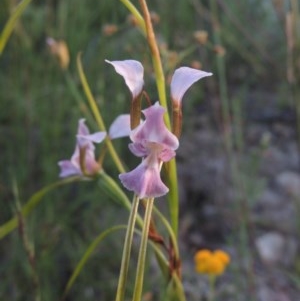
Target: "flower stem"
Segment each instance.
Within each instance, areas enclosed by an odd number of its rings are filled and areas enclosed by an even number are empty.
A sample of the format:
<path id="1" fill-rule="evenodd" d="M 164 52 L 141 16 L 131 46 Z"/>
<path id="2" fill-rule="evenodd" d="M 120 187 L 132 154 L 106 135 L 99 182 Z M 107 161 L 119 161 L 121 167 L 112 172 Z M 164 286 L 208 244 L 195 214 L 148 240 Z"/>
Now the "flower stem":
<path id="1" fill-rule="evenodd" d="M 170 222 L 176 238 L 177 238 L 178 233 L 178 229 L 179 207 L 178 187 L 177 174 L 177 166 L 176 161 L 177 160 L 173 159 L 170 161 L 165 163 L 164 165 L 166 168 L 166 176 L 167 185 L 169 189 L 169 193 L 167 197 L 168 201 L 168 205 L 170 216 Z"/>
<path id="2" fill-rule="evenodd" d="M 170 225 L 170 224 L 163 214 L 155 207 L 154 208 L 154 213 L 159 217 L 161 221 L 164 225 L 166 228 L 171 240 L 172 244 L 174 248 L 175 257 L 178 259 L 179 259 L 179 250 L 177 240 L 174 231 Z"/>
<path id="3" fill-rule="evenodd" d="M 151 53 L 154 69 L 159 98 L 161 105 L 167 109 L 167 114 L 164 115 L 164 120 L 168 128 L 171 129 L 170 117 L 167 104 L 165 84 L 165 78 L 162 65 L 159 49 L 157 44 L 149 11 L 146 0 L 139 0 L 140 5 L 142 9 L 146 27 L 147 39 L 148 43 Z M 178 226 L 178 202 L 179 204 L 178 195 L 177 172 L 176 164 L 176 160 L 172 160 L 166 164 L 168 171 L 167 176 L 168 180 L 168 184 L 170 191 L 168 197 L 170 216 L 171 220 L 171 224 L 176 236 L 177 236 Z"/>
<path id="4" fill-rule="evenodd" d="M 149 10 L 147 5 L 146 0 L 139 0 L 140 6 L 141 6 L 144 17 L 146 29 L 146 35 L 148 43 L 151 53 L 153 64 L 156 80 L 157 89 L 158 89 L 159 98 L 161 105 L 168 109 L 167 105 L 165 85 L 165 78 L 162 65 L 159 49 L 156 41 L 155 34 L 153 28 Z M 169 113 L 164 115 L 164 119 L 166 124 L 169 129 L 171 128 Z"/>
<path id="5" fill-rule="evenodd" d="M 207 300 L 211 301 L 214 301 L 215 297 L 215 284 L 216 276 L 214 275 L 209 275 L 209 289 L 210 287 L 209 294 L 209 299 Z"/>
<path id="6" fill-rule="evenodd" d="M 128 269 L 129 265 L 130 257 L 132 242 L 133 235 L 135 227 L 135 223 L 137 215 L 137 211 L 139 203 L 139 199 L 135 194 L 133 200 L 133 201 L 130 213 L 125 239 L 123 250 L 123 252 L 120 272 L 117 291 L 116 297 L 115 301 L 122 301 L 124 300 L 125 290 L 125 286 L 127 279 Z"/>
<path id="7" fill-rule="evenodd" d="M 142 233 L 141 243 L 139 253 L 138 261 L 137 266 L 137 270 L 135 282 L 134 293 L 132 301 L 139 301 L 141 300 L 143 285 L 144 272 L 146 256 L 147 246 L 148 236 L 152 210 L 153 208 L 154 198 L 153 198 L 146 200 L 146 208 Z"/>

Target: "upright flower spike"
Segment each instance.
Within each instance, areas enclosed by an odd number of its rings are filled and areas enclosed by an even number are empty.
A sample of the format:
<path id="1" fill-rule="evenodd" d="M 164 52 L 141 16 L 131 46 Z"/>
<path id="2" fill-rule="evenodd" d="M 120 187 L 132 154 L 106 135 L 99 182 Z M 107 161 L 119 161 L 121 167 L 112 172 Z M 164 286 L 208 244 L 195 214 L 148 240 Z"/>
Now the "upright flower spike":
<path id="1" fill-rule="evenodd" d="M 191 85 L 192 85 L 197 81 L 204 77 L 211 76 L 212 73 L 207 72 L 187 67 L 181 67 L 176 69 L 171 81 L 171 96 L 173 111 L 173 127 L 172 131 L 178 138 L 181 134 L 182 120 L 182 99 L 184 95 Z"/>
<path id="2" fill-rule="evenodd" d="M 144 75 L 144 69 L 141 63 L 135 60 L 114 61 L 104 60 L 110 64 L 114 67 L 116 72 L 122 76 L 132 95 L 132 99 L 130 112 L 131 130 L 138 126 L 140 122 L 141 108 L 141 99 L 144 83 L 143 77 Z"/>
<path id="3" fill-rule="evenodd" d="M 141 198 L 149 198 L 158 197 L 166 194 L 169 190 L 161 180 L 160 173 L 162 163 L 171 160 L 175 155 L 175 150 L 178 148 L 179 144 L 177 137 L 170 132 L 165 125 L 163 119 L 163 115 L 166 111 L 157 101 L 154 105 L 142 111 L 146 118 L 144 122 L 139 125 L 136 129 L 132 131 L 130 137 L 133 143 L 129 145 L 131 152 L 137 156 L 143 158 L 141 163 L 133 170 L 127 173 L 120 174 L 119 177 L 122 183 L 128 190 L 133 191 Z"/>
<path id="4" fill-rule="evenodd" d="M 94 143 L 99 143 L 103 141 L 106 135 L 106 132 L 97 132 L 93 134 L 90 134 L 89 130 L 85 124 L 85 120 L 80 118 L 78 125 L 78 129 L 76 137 L 77 139 L 75 150 L 70 160 L 64 160 L 57 162 L 61 170 L 59 175 L 61 178 L 78 175 L 80 176 L 84 175 L 88 176 L 92 176 L 96 174 L 99 170 L 101 168 L 95 158 L 94 152 L 95 148 Z"/>

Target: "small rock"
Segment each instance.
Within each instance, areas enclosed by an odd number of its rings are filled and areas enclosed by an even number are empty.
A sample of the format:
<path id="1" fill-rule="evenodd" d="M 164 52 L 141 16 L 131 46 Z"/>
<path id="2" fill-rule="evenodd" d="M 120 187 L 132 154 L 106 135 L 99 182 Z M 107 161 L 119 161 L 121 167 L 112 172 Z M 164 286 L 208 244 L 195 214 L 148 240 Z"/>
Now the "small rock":
<path id="1" fill-rule="evenodd" d="M 270 207 L 275 208 L 282 204 L 285 201 L 283 197 L 274 191 L 269 188 L 267 188 L 261 195 L 258 200 L 257 203 L 258 204 L 269 209 Z"/>
<path id="2" fill-rule="evenodd" d="M 282 189 L 291 196 L 296 198 L 300 196 L 300 176 L 298 173 L 290 171 L 287 171 L 283 172 L 277 176 L 276 181 L 281 188 Z"/>
<path id="3" fill-rule="evenodd" d="M 262 261 L 269 264 L 273 264 L 279 262 L 283 253 L 284 249 L 284 243 L 285 245 L 284 239 L 280 234 L 276 233 L 268 233 L 261 236 L 256 239 L 256 246 L 259 254 Z"/>
<path id="4" fill-rule="evenodd" d="M 275 292 L 271 289 L 265 286 L 261 286 L 263 287 L 259 287 L 257 292 L 258 298 L 259 301 L 275 301 L 276 296 L 276 292 Z"/>
<path id="5" fill-rule="evenodd" d="M 285 237 L 277 232 L 271 232 L 263 235 L 257 238 L 255 244 L 260 257 L 263 262 L 270 265 L 278 264 L 289 265 L 293 264 L 297 251 L 297 242 L 293 239 L 289 237 Z"/>

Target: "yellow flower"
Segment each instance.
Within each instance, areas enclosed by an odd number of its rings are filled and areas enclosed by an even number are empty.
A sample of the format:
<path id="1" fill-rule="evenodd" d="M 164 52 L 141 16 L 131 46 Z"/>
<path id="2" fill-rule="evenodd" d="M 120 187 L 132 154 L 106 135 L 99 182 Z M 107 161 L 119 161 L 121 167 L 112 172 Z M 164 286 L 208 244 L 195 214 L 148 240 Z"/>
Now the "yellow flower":
<path id="1" fill-rule="evenodd" d="M 221 250 L 217 250 L 213 252 L 209 250 L 204 249 L 197 252 L 194 257 L 195 264 L 195 268 L 198 273 L 218 276 L 223 274 L 226 268 L 230 261 L 230 259 L 229 255 L 225 252 Z"/>
<path id="2" fill-rule="evenodd" d="M 214 254 L 219 260 L 223 262 L 224 265 L 228 265 L 230 261 L 230 256 L 225 252 L 221 250 L 216 250 L 214 253 Z"/>

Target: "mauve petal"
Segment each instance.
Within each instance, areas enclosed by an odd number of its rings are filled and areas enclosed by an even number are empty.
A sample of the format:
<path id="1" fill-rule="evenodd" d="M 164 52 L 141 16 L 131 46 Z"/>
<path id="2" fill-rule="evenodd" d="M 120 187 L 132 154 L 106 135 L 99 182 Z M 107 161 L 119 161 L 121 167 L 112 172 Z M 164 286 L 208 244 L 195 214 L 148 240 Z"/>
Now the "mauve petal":
<path id="1" fill-rule="evenodd" d="M 70 160 L 64 160 L 57 162 L 60 167 L 61 171 L 59 177 L 66 177 L 74 175 L 82 175 L 82 172 L 80 164 L 80 150 L 84 148 L 84 161 L 85 167 L 87 174 L 92 175 L 98 171 L 100 167 L 98 163 L 95 159 L 94 151 L 95 147 L 93 143 L 98 143 L 102 142 L 106 135 L 106 132 L 98 132 L 91 134 L 90 133 L 88 128 L 85 124 L 85 119 L 80 119 L 78 123 L 77 137 L 77 141 L 76 145 L 75 150 Z"/>
<path id="2" fill-rule="evenodd" d="M 114 139 L 129 136 L 131 131 L 130 124 L 130 115 L 128 114 L 124 114 L 120 115 L 114 120 L 109 129 L 109 135 L 111 139 Z"/>
<path id="3" fill-rule="evenodd" d="M 131 140 L 134 142 L 144 143 L 144 141 L 157 143 L 160 144 L 164 144 L 165 146 L 175 150 L 178 148 L 179 144 L 177 137 L 168 130 L 164 122 L 163 116 L 166 110 L 156 102 L 155 104 L 148 108 L 142 111 L 146 118 L 144 122 L 140 124 L 137 128 L 133 130 L 130 136 Z"/>
<path id="4" fill-rule="evenodd" d="M 88 128 L 85 124 L 85 119 L 83 118 L 79 120 L 78 125 L 77 135 L 89 135 L 90 133 L 89 129 Z"/>
<path id="5" fill-rule="evenodd" d="M 82 147 L 89 145 L 90 147 L 90 143 L 99 143 L 103 141 L 106 136 L 106 133 L 104 132 L 98 132 L 88 135 L 77 135 L 77 141 L 79 146 Z M 93 147 L 92 147 L 93 149 L 95 148 Z"/>
<path id="6" fill-rule="evenodd" d="M 61 171 L 60 172 L 59 177 L 63 178 L 65 177 L 77 175 L 82 175 L 81 168 L 80 170 L 79 166 L 73 164 L 73 162 L 69 160 L 61 160 L 63 161 L 59 161 L 58 164 L 60 168 Z"/>
<path id="7" fill-rule="evenodd" d="M 93 151 L 89 150 L 85 152 L 85 163 L 84 161 L 85 167 L 87 174 L 91 175 L 95 174 L 99 170 L 100 166 L 98 162 L 95 160 L 95 156 Z"/>
<path id="8" fill-rule="evenodd" d="M 145 145 L 141 143 L 132 143 L 128 145 L 129 148 L 131 152 L 135 155 L 139 157 L 144 157 L 148 155 L 149 153 L 149 151 L 146 147 L 145 149 Z"/>
<path id="9" fill-rule="evenodd" d="M 167 162 L 171 160 L 176 155 L 175 151 L 167 148 L 164 148 L 159 154 L 159 159 L 165 162 Z"/>
<path id="10" fill-rule="evenodd" d="M 210 76 L 213 74 L 208 72 L 207 72 L 187 67 L 181 67 L 177 69 L 176 69 L 171 81 L 171 86 L 170 84 L 171 92 L 171 96 L 173 100 L 181 102 L 182 99 L 185 93 L 189 88 L 192 84 L 204 77 Z"/>
<path id="11" fill-rule="evenodd" d="M 113 61 L 105 60 L 106 62 L 114 66 L 116 72 L 121 75 L 124 79 L 126 84 L 130 90 L 134 98 L 139 95 L 142 91 L 144 84 L 143 76 L 144 74 L 144 69 L 141 63 L 135 60 Z"/>
<path id="12" fill-rule="evenodd" d="M 160 175 L 159 165 L 149 167 L 144 160 L 144 161 L 133 170 L 127 173 L 120 174 L 119 177 L 122 183 L 128 190 L 132 191 L 137 194 L 141 198 L 154 198 L 162 196 L 168 193 L 169 189 L 161 180 Z"/>

